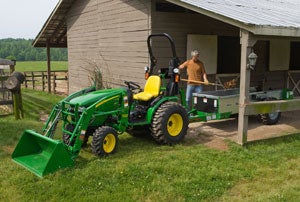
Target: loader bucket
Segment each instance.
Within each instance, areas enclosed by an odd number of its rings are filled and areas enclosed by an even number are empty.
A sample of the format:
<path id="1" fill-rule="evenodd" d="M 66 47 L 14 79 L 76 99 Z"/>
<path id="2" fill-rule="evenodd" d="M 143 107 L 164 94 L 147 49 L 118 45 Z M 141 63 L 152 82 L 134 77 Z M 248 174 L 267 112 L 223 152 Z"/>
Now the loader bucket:
<path id="1" fill-rule="evenodd" d="M 65 144 L 61 141 L 52 139 L 37 133 L 31 130 L 25 130 L 14 151 L 12 155 L 12 160 L 29 170 L 38 176 L 41 177 L 49 173 L 56 171 L 56 170 L 74 165 L 71 155 L 66 148 Z"/>

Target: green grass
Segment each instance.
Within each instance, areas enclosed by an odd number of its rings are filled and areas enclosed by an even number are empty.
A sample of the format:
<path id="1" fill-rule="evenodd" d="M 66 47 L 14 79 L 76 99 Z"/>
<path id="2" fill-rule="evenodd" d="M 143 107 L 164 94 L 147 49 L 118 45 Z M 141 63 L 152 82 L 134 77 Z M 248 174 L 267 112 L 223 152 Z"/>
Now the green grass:
<path id="1" fill-rule="evenodd" d="M 74 167 L 60 170 L 41 179 L 37 177 L 22 167 L 12 162 L 10 156 L 24 129 L 31 128 L 41 131 L 42 123 L 38 121 L 40 112 L 49 113 L 51 105 L 62 98 L 41 92 L 23 89 L 23 99 L 26 118 L 20 121 L 15 121 L 12 116 L 0 117 L 0 168 L 1 172 L 0 179 L 0 201 L 297 201 L 300 197 L 300 135 L 298 134 L 266 141 L 262 141 L 250 144 L 243 148 L 229 141 L 230 149 L 227 151 L 220 151 L 208 148 L 203 145 L 187 142 L 174 146 L 159 146 L 150 139 L 144 138 L 134 138 L 127 134 L 120 135 L 120 144 L 118 152 L 106 158 L 98 158 L 93 155 L 90 148 L 83 149 L 77 159 Z"/>
<path id="2" fill-rule="evenodd" d="M 16 71 L 24 72 L 25 71 L 47 71 L 47 62 L 45 61 L 22 61 L 18 62 L 17 60 L 16 67 Z M 64 61 L 51 61 L 51 70 L 68 70 L 68 62 Z"/>

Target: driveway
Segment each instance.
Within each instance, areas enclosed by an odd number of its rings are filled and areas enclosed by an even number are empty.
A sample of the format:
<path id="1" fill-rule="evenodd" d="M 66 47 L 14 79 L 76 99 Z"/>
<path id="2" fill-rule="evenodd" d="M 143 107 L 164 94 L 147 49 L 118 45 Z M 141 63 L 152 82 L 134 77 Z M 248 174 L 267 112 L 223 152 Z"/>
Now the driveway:
<path id="1" fill-rule="evenodd" d="M 226 142 L 223 140 L 228 139 L 237 142 L 238 118 L 231 118 L 226 120 L 212 121 L 206 122 L 192 123 L 189 125 L 189 129 L 186 138 L 188 142 L 200 143 L 218 149 L 225 150 L 228 148 Z M 249 117 L 248 137 L 248 141 L 252 141 L 265 139 L 277 137 L 290 134 L 300 133 L 300 109 L 299 111 L 283 112 L 282 111 L 281 118 L 277 124 L 273 125 L 264 125 L 255 117 Z"/>

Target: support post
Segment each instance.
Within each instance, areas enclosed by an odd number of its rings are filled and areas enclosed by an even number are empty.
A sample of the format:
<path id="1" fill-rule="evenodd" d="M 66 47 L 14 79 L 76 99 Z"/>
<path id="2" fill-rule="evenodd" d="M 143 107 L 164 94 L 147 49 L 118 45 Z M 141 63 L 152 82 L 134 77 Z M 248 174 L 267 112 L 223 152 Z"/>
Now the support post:
<path id="1" fill-rule="evenodd" d="M 50 47 L 49 42 L 48 40 L 46 45 L 47 49 L 47 78 L 48 88 L 48 92 L 51 93 L 51 66 L 50 51 Z"/>
<path id="2" fill-rule="evenodd" d="M 256 41 L 251 39 L 251 36 L 249 32 L 241 29 L 240 32 L 241 55 L 240 83 L 240 87 L 239 108 L 238 129 L 238 136 L 237 140 L 238 144 L 243 145 L 247 142 L 248 120 L 248 115 L 246 115 L 246 104 L 250 101 L 249 97 L 250 81 L 250 68 L 247 67 L 248 55 L 250 54 L 251 50 L 251 49 L 256 42 Z"/>

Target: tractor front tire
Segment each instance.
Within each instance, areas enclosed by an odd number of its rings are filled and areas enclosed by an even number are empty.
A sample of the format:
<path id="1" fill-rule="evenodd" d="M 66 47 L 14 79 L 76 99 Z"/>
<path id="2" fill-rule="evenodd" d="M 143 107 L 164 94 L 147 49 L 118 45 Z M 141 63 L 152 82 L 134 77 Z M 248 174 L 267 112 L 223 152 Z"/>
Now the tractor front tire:
<path id="1" fill-rule="evenodd" d="M 73 139 L 73 140 L 70 144 L 70 138 L 71 136 L 67 133 L 63 133 L 62 138 L 63 141 L 66 145 L 73 146 L 75 142 L 75 139 Z M 73 131 L 75 127 L 75 126 L 70 124 L 66 124 L 65 129 L 66 130 L 70 132 L 74 132 Z"/>
<path id="2" fill-rule="evenodd" d="M 118 139 L 118 135 L 116 130 L 111 127 L 105 126 L 101 126 L 103 127 L 100 127 L 94 132 L 92 141 L 91 145 L 92 149 L 92 152 L 97 156 L 101 157 L 106 156 L 113 153 L 117 150 L 119 140 Z"/>
<path id="3" fill-rule="evenodd" d="M 75 139 L 73 139 L 73 140 L 70 144 L 70 138 L 71 136 L 67 133 L 63 133 L 62 138 L 63 142 L 67 145 L 73 146 L 75 142 Z M 65 127 L 66 130 L 70 132 L 73 132 L 75 128 L 75 126 L 70 124 L 67 124 Z M 87 145 L 88 140 L 89 136 L 90 135 L 86 134 L 83 140 L 82 147 L 86 147 Z"/>
<path id="4" fill-rule="evenodd" d="M 187 132 L 189 122 L 188 120 L 188 116 L 186 111 L 180 104 L 173 102 L 166 102 L 161 105 L 154 114 L 151 126 L 152 135 L 156 142 L 160 144 L 165 144 L 172 145 L 180 142 L 185 136 Z"/>

